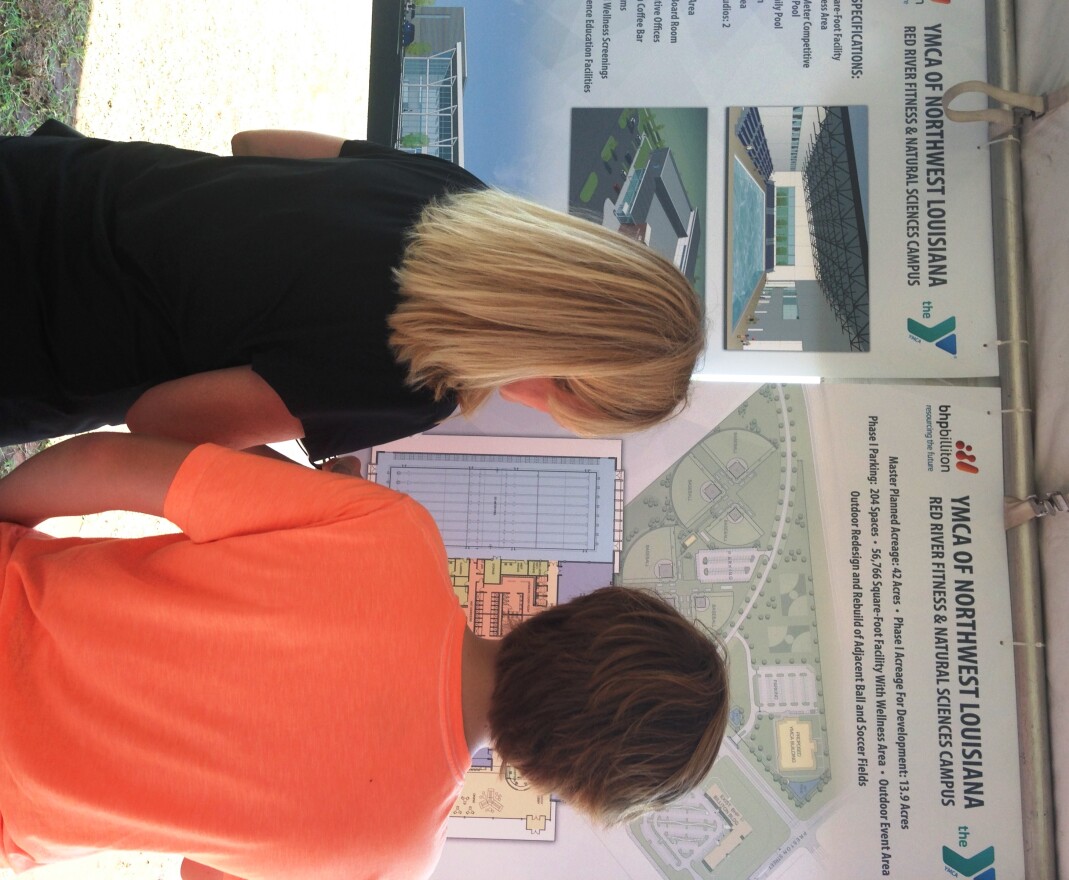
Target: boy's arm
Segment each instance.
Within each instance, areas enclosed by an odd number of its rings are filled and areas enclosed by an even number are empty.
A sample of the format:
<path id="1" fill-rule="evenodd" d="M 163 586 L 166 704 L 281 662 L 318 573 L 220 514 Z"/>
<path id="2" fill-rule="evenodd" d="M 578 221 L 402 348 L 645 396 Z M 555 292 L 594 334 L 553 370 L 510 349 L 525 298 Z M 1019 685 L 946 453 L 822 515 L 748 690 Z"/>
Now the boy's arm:
<path id="1" fill-rule="evenodd" d="M 234 876 L 203 865 L 187 858 L 183 860 L 180 870 L 180 875 L 183 880 L 241 880 Z"/>
<path id="2" fill-rule="evenodd" d="M 167 492 L 179 467 L 194 446 L 182 441 L 146 436 L 108 433 L 92 433 L 78 436 L 48 448 L 25 462 L 0 481 L 0 520 L 33 526 L 53 516 L 81 515 L 109 510 L 128 510 L 162 516 Z"/>
<path id="3" fill-rule="evenodd" d="M 239 132 L 232 137 L 232 152 L 234 156 L 250 156 L 303 159 L 332 158 L 338 157 L 345 139 L 341 137 L 302 131 L 264 129 Z"/>

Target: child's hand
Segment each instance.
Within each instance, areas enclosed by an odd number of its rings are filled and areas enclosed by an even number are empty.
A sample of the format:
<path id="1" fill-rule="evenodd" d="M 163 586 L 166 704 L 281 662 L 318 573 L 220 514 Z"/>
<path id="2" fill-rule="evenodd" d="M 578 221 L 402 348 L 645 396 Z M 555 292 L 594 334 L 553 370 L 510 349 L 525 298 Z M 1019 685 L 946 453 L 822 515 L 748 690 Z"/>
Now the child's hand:
<path id="1" fill-rule="evenodd" d="M 344 456 L 329 459 L 323 462 L 321 469 L 327 472 L 352 476 L 357 477 L 362 477 L 362 461 L 356 456 Z"/>

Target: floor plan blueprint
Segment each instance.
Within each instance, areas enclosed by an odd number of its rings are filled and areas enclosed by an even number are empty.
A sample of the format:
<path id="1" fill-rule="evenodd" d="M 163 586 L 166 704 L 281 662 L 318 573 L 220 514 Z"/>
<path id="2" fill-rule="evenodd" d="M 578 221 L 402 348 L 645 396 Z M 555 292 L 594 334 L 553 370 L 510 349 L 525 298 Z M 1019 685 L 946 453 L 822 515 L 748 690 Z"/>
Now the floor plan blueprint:
<path id="1" fill-rule="evenodd" d="M 552 605 L 610 583 L 619 566 L 622 535 L 623 481 L 620 441 L 470 437 L 425 435 L 374 448 L 368 470 L 369 478 L 413 496 L 433 514 L 446 544 L 453 588 L 468 617 L 469 626 L 479 637 L 500 638 L 516 623 Z M 476 753 L 464 789 L 453 810 L 448 831 L 451 837 L 554 840 L 557 805 L 551 796 L 532 791 L 524 778 L 499 762 L 491 748 Z"/>
<path id="2" fill-rule="evenodd" d="M 399 441 L 373 450 L 369 477 L 412 496 L 433 514 L 451 555 L 555 558 L 618 565 L 622 495 L 619 441 L 430 436 Z"/>

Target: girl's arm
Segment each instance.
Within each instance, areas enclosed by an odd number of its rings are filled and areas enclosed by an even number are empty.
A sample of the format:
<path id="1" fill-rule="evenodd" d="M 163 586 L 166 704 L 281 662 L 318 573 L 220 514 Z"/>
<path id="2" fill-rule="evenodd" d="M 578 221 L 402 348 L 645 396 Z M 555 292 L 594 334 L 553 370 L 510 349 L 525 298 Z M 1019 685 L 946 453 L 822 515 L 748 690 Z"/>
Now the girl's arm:
<path id="1" fill-rule="evenodd" d="M 194 443 L 209 442 L 235 449 L 245 449 L 303 437 L 305 433 L 302 423 L 292 415 L 274 389 L 248 365 L 200 373 L 163 383 L 149 389 L 135 402 L 125 416 L 132 433 L 171 437 Z"/>
<path id="2" fill-rule="evenodd" d="M 234 156 L 253 156 L 306 159 L 338 157 L 344 138 L 311 132 L 264 129 L 238 132 L 231 138 L 232 152 Z"/>

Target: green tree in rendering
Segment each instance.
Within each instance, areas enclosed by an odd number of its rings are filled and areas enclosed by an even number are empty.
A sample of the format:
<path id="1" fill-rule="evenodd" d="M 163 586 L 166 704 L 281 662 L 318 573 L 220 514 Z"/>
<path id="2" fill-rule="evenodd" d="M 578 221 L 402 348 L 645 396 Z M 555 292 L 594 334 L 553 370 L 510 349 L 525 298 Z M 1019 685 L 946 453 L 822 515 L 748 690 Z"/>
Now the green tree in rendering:
<path id="1" fill-rule="evenodd" d="M 430 139 L 426 133 L 414 132 L 403 135 L 399 141 L 399 146 L 407 148 L 420 148 L 429 145 Z"/>

